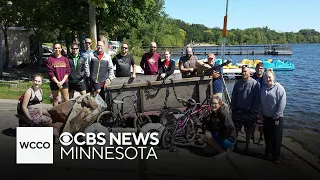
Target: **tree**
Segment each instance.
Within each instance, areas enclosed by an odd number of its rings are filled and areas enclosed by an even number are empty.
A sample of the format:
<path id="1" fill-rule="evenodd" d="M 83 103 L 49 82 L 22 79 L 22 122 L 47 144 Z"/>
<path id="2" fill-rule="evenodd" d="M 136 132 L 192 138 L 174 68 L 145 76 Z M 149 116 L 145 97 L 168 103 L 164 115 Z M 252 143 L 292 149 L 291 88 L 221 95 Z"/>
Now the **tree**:
<path id="1" fill-rule="evenodd" d="M 3 68 L 5 71 L 8 67 L 9 63 L 9 53 L 8 36 L 7 32 L 9 27 L 11 27 L 15 25 L 18 19 L 19 15 L 19 14 L 15 12 L 13 7 L 13 2 L 11 1 L 4 0 L 0 0 L 0 15 L 1 19 L 0 23 L 2 32 L 3 32 L 5 45 L 4 47 L 5 49 L 5 58 L 4 64 L 1 64 L 0 64 Z M 2 63 L 2 59 L 0 59 L 0 62 Z M 2 74 L 2 67 L 1 69 L 1 76 Z"/>

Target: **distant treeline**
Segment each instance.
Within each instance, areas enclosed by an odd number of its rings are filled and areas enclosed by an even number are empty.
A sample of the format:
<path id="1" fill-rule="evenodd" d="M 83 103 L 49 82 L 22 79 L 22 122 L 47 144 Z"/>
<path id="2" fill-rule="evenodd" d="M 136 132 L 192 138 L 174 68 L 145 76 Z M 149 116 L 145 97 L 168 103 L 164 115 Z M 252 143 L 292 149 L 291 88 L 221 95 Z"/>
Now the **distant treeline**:
<path id="1" fill-rule="evenodd" d="M 302 29 L 298 32 L 277 32 L 268 28 L 267 26 L 260 28 L 250 28 L 242 30 L 240 29 L 232 29 L 227 31 L 227 35 L 226 42 L 227 45 L 255 44 L 275 44 L 298 43 L 320 43 L 320 33 L 312 29 Z M 179 20 L 172 20 L 175 24 L 186 32 L 186 42 L 205 43 L 217 44 L 217 45 L 221 44 L 222 36 L 222 29 L 218 27 L 209 28 L 201 24 L 188 24 L 183 21 Z"/>
<path id="2" fill-rule="evenodd" d="M 165 0 L 112 0 L 108 1 L 94 0 L 70 0 L 66 1 L 56 0 L 39 0 L 35 1 L 19 0 L 13 0 L 8 3 L 0 3 L 0 18 L 0 23 L 6 39 L 7 35 L 7 29 L 12 26 L 23 27 L 32 30 L 39 35 L 41 42 L 50 42 L 61 41 L 66 42 L 66 47 L 77 38 L 90 35 L 89 20 L 89 5 L 95 7 L 96 13 L 90 17 L 96 17 L 96 22 L 98 34 L 104 34 L 109 40 L 126 41 L 129 43 L 129 50 L 132 55 L 140 56 L 144 53 L 143 46 L 149 46 L 151 41 L 155 41 L 159 46 L 184 46 L 190 42 L 199 43 L 204 43 L 221 44 L 222 34 L 222 29 L 217 27 L 210 28 L 200 24 L 189 24 L 177 19 L 170 18 L 165 12 L 164 8 Z M 237 29 L 232 29 L 227 31 L 227 45 L 254 44 L 306 43 L 320 43 L 320 33 L 312 29 L 303 29 L 296 33 L 292 32 L 277 32 L 266 27 L 261 28 Z M 9 57 L 8 50 L 5 55 Z M 60 12 L 56 9 L 64 9 Z M 7 47 L 9 43 L 5 41 Z M 83 41 L 81 47 L 83 48 Z"/>

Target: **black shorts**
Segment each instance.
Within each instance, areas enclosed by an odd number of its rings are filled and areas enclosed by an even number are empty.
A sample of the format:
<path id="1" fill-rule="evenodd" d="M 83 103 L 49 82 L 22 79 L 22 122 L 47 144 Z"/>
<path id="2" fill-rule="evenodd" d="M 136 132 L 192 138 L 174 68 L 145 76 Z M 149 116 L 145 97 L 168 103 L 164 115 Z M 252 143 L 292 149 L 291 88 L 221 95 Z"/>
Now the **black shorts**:
<path id="1" fill-rule="evenodd" d="M 53 90 L 59 90 L 59 88 L 55 82 L 50 81 L 50 89 Z M 68 86 L 68 82 L 65 82 L 63 85 L 63 89 L 68 89 L 69 85 Z"/>
<path id="2" fill-rule="evenodd" d="M 94 91 L 102 89 L 102 88 L 105 86 L 101 87 L 101 84 L 97 83 L 92 83 L 91 81 L 90 86 L 91 84 L 91 89 Z"/>
<path id="3" fill-rule="evenodd" d="M 69 83 L 69 92 L 74 92 L 75 91 L 80 92 L 86 90 L 86 87 L 84 82 L 82 81 L 83 82 L 75 83 Z"/>
<path id="4" fill-rule="evenodd" d="M 257 114 L 252 111 L 246 111 L 240 110 L 233 113 L 232 114 L 232 119 L 234 123 L 236 130 L 238 131 L 242 130 L 241 129 L 243 125 L 245 129 L 250 127 L 254 127 L 256 123 L 257 118 Z"/>

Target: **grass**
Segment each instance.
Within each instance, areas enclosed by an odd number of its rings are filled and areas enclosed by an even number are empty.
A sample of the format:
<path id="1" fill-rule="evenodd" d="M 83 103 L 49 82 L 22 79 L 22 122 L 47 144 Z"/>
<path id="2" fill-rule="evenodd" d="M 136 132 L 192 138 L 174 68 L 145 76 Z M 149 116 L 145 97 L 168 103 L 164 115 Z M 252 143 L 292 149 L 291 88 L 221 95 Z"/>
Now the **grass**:
<path id="1" fill-rule="evenodd" d="M 53 43 L 43 43 L 43 45 L 51 47 L 53 47 Z M 62 48 L 66 50 L 68 48 L 62 44 Z"/>
<path id="2" fill-rule="evenodd" d="M 18 82 L 17 80 L 17 84 L 18 83 L 16 87 L 9 87 L 10 83 L 5 83 L 1 82 L 0 85 L 0 99 L 14 99 L 18 100 L 21 95 L 30 87 L 32 86 L 32 82 Z M 44 83 L 41 86 L 42 91 L 43 89 L 43 103 L 51 104 L 51 100 L 49 96 L 50 96 L 51 92 L 50 88 L 49 83 Z"/>

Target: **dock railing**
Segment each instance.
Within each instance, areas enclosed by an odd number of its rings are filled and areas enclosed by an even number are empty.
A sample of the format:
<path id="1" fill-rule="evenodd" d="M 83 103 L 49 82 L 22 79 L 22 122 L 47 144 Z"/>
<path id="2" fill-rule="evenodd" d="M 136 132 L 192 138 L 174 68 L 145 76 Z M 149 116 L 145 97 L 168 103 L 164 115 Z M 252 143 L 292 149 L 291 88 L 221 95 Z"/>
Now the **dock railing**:
<path id="1" fill-rule="evenodd" d="M 225 46 L 225 55 L 292 55 L 292 49 L 290 45 L 286 45 L 283 44 L 279 45 L 233 45 Z M 216 55 L 221 55 L 222 50 L 222 46 L 207 46 L 191 45 L 192 48 L 195 55 L 206 55 L 210 53 L 214 53 Z M 185 48 L 187 47 L 175 46 L 158 46 L 157 51 L 159 53 L 163 53 L 166 49 L 170 50 L 171 54 L 174 55 L 184 55 L 185 53 Z M 149 49 L 149 47 L 144 46 L 143 49 L 146 53 Z"/>

